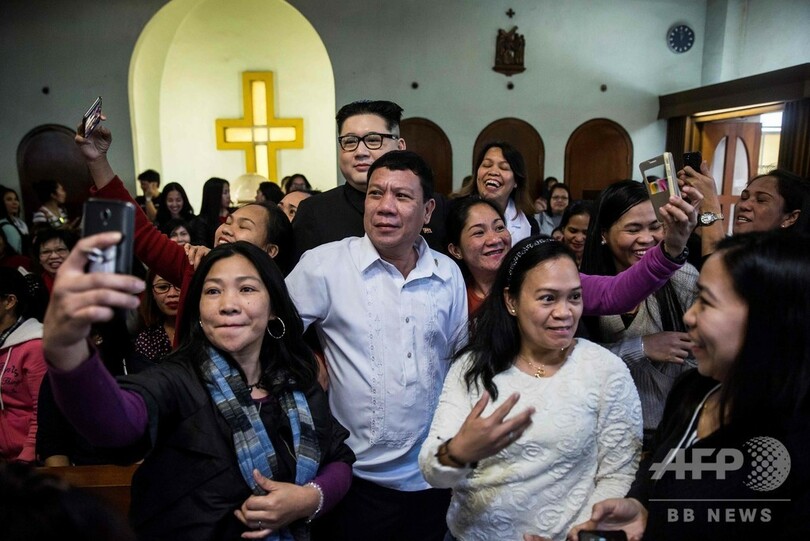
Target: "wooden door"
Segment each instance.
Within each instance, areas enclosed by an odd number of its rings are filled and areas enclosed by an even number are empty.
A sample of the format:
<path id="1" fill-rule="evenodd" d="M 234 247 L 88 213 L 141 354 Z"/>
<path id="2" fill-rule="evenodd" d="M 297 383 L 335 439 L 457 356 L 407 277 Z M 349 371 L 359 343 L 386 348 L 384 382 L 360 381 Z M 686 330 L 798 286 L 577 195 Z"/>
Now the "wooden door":
<path id="1" fill-rule="evenodd" d="M 590 120 L 582 124 L 571 134 L 566 145 L 565 156 L 565 176 L 564 181 L 569 187 L 573 199 L 583 199 L 594 200 L 604 188 L 617 181 L 633 178 L 633 145 L 630 136 L 622 126 L 612 120 L 602 118 Z"/>
<path id="2" fill-rule="evenodd" d="M 739 198 L 739 195 L 752 177 L 756 175 L 761 138 L 761 124 L 757 122 L 721 121 L 723 122 L 708 122 L 700 125 L 701 142 L 700 146 L 703 157 L 708 162 L 716 183 L 723 214 L 726 218 L 726 223 L 731 225 L 733 208 Z"/>
<path id="3" fill-rule="evenodd" d="M 544 163 L 545 153 L 543 140 L 538 132 L 528 123 L 518 118 L 502 118 L 491 123 L 482 130 L 476 140 L 472 154 L 470 174 L 476 176 L 473 170 L 475 158 L 479 152 L 489 141 L 503 141 L 509 143 L 522 153 L 526 166 L 527 180 L 532 200 L 542 192 L 541 188 L 544 174 Z"/>
<path id="4" fill-rule="evenodd" d="M 403 120 L 400 124 L 400 133 L 406 143 L 406 148 L 417 153 L 426 161 L 433 171 L 435 183 L 434 191 L 447 195 L 453 191 L 452 160 L 452 147 L 448 138 L 443 130 L 435 123 L 425 118 L 411 118 Z"/>
<path id="5" fill-rule="evenodd" d="M 25 219 L 30 224 L 34 212 L 39 208 L 40 203 L 32 187 L 38 180 L 53 179 L 61 183 L 67 194 L 65 206 L 70 220 L 81 216 L 83 203 L 87 199 L 92 180 L 85 162 L 74 141 L 75 132 L 64 126 L 50 124 L 37 127 L 24 136 L 18 147 L 17 156 L 17 164 Z"/>

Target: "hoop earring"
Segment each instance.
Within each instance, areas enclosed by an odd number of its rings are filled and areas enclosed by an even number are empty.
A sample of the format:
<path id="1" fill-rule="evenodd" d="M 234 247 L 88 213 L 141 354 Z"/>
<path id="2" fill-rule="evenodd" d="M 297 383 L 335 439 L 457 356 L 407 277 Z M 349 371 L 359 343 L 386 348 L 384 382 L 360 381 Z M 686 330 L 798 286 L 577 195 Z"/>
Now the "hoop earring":
<path id="1" fill-rule="evenodd" d="M 286 327 L 283 321 L 280 317 L 276 317 L 273 321 L 277 321 L 281 323 L 282 329 L 280 335 L 276 335 L 272 334 L 269 328 L 269 320 L 268 325 L 266 329 L 267 334 L 272 338 L 279 340 L 284 337 L 286 331 Z"/>

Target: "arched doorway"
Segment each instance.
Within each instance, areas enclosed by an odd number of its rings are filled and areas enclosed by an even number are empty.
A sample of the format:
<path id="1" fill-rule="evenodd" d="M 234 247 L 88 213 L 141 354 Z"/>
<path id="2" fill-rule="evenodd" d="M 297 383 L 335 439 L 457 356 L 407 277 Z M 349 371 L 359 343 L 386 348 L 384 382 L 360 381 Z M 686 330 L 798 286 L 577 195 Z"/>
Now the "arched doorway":
<path id="1" fill-rule="evenodd" d="M 246 108 L 243 93 L 242 72 L 272 71 L 274 83 L 266 95 L 272 94 L 276 118 L 303 118 L 304 148 L 278 150 L 278 177 L 303 172 L 318 190 L 337 186 L 335 126 L 335 87 L 333 71 L 325 45 L 315 29 L 299 11 L 284 0 L 233 0 L 226 2 L 215 0 L 174 0 L 167 3 L 145 26 L 134 49 L 130 65 L 130 104 L 136 173 L 148 168 L 157 169 L 166 181 L 177 181 L 184 185 L 195 208 L 199 206 L 203 181 L 212 176 L 234 179 L 248 171 L 245 151 L 217 150 L 215 119 L 244 119 Z"/>
<path id="2" fill-rule="evenodd" d="M 82 215 L 82 206 L 87 197 L 92 181 L 85 161 L 74 141 L 75 131 L 62 125 L 46 124 L 35 128 L 27 133 L 20 142 L 17 152 L 17 165 L 25 220 L 30 224 L 34 212 L 41 206 L 33 187 L 38 180 L 53 179 L 61 183 L 67 194 L 65 205 L 68 215 L 72 219 Z"/>
<path id="3" fill-rule="evenodd" d="M 492 122 L 481 131 L 476 140 L 471 159 L 471 168 L 473 167 L 475 158 L 480 150 L 487 142 L 497 140 L 508 142 L 520 151 L 526 163 L 527 177 L 533 198 L 540 193 L 540 186 L 543 180 L 545 151 L 542 138 L 532 125 L 520 119 L 514 118 L 504 118 Z"/>
<path id="4" fill-rule="evenodd" d="M 605 187 L 617 181 L 632 178 L 633 150 L 632 140 L 626 130 L 620 124 L 608 119 L 600 118 L 590 120 L 579 126 L 571 135 L 566 145 L 565 156 L 565 183 L 569 185 L 573 199 L 595 199 Z"/>
<path id="5" fill-rule="evenodd" d="M 435 182 L 435 191 L 447 195 L 452 191 L 453 178 L 452 173 L 452 146 L 445 132 L 435 123 L 425 118 L 405 118 L 400 125 L 400 132 L 406 143 L 407 149 L 415 152 L 423 158 L 433 170 Z"/>

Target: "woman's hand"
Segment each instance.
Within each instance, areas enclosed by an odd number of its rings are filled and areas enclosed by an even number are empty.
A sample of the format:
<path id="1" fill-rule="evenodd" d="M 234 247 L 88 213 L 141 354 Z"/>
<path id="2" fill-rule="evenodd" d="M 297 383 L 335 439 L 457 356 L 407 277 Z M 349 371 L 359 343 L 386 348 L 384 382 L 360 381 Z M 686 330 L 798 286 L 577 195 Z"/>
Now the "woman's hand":
<path id="1" fill-rule="evenodd" d="M 188 259 L 189 263 L 195 270 L 201 262 L 204 257 L 209 253 L 211 249 L 205 246 L 191 245 L 189 242 L 182 246 Z"/>
<path id="2" fill-rule="evenodd" d="M 107 153 L 111 144 L 112 139 L 110 130 L 105 127 L 101 121 L 94 130 L 88 137 L 80 136 L 78 128 L 74 141 L 82 154 L 97 188 L 101 189 L 114 178 L 115 174 L 110 165 L 107 159 Z M 102 115 L 101 120 L 106 120 L 106 116 Z"/>
<path id="3" fill-rule="evenodd" d="M 238 520 L 253 530 L 242 534 L 244 539 L 263 539 L 273 532 L 298 519 L 311 516 L 317 509 L 320 503 L 320 493 L 316 488 L 309 486 L 300 486 L 290 483 L 277 482 L 263 476 L 258 470 L 254 470 L 253 475 L 258 485 L 266 491 L 266 495 L 249 497 L 235 513 Z"/>
<path id="4" fill-rule="evenodd" d="M 657 333 L 643 336 L 641 340 L 643 345 L 642 348 L 646 357 L 655 361 L 682 364 L 691 352 L 692 343 L 687 333 L 679 332 L 664 331 Z"/>
<path id="5" fill-rule="evenodd" d="M 631 498 L 615 498 L 605 500 L 594 505 L 592 511 L 591 519 L 574 527 L 568 534 L 567 541 L 577 541 L 579 530 L 624 530 L 629 541 L 641 541 L 647 522 L 647 510 L 638 500 Z"/>
<path id="6" fill-rule="evenodd" d="M 472 463 L 494 455 L 519 438 L 522 434 L 532 423 L 531 417 L 536 410 L 529 408 L 508 420 L 503 420 L 512 410 L 519 398 L 518 392 L 513 394 L 488 417 L 481 416 L 489 400 L 489 392 L 484 392 L 467 417 L 458 432 L 446 447 L 447 453 L 457 460 L 463 463 Z"/>
<path id="7" fill-rule="evenodd" d="M 703 197 L 707 203 L 714 203 L 718 196 L 716 183 L 709 170 L 708 163 L 704 160 L 701 164 L 700 171 L 695 171 L 692 167 L 688 166 L 678 172 L 677 175 L 681 189 L 686 186 L 694 187 Z"/>
<path id="8" fill-rule="evenodd" d="M 694 188 L 686 185 L 682 190 L 682 194 L 688 198 L 689 202 L 680 197 L 671 196 L 668 203 L 660 208 L 660 212 L 663 220 L 665 232 L 664 241 L 664 248 L 669 255 L 674 258 L 681 254 L 686 246 L 687 241 L 697 223 L 698 210 L 703 200 L 702 195 Z"/>
<path id="9" fill-rule="evenodd" d="M 108 232 L 81 239 L 76 245 L 57 272 L 51 299 L 43 323 L 43 349 L 46 357 L 51 365 L 66 371 L 77 367 L 89 357 L 89 348 L 86 341 L 92 324 L 112 319 L 115 309 L 135 309 L 139 304 L 138 294 L 144 290 L 144 281 L 132 276 L 109 273 L 85 273 L 85 267 L 88 261 L 87 254 L 95 249 L 103 249 L 120 242 L 121 232 Z"/>

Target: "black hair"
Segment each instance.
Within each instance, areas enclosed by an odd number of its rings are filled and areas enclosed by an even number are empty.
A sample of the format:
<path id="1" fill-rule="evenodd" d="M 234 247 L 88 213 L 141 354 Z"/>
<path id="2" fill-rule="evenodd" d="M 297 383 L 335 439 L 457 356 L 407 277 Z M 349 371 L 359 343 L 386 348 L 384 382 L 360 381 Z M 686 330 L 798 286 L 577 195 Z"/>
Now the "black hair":
<path id="1" fill-rule="evenodd" d="M 0 267 L 0 296 L 14 295 L 17 300 L 16 306 L 14 310 L 14 314 L 17 318 L 21 315 L 28 315 L 26 310 L 31 296 L 28 283 L 18 269 L 6 267 Z"/>
<path id="2" fill-rule="evenodd" d="M 452 244 L 460 247 L 462 234 L 472 208 L 478 205 L 483 205 L 491 207 L 505 224 L 506 221 L 502 211 L 494 202 L 475 196 L 469 196 L 452 200 L 449 205 L 446 221 L 446 238 L 448 245 Z M 470 272 L 465 262 L 454 257 L 453 259 L 459 266 L 466 281 L 470 280 L 471 276 Z"/>
<path id="3" fill-rule="evenodd" d="M 294 181 L 299 178 L 304 180 L 305 186 L 304 190 L 311 190 L 311 185 L 306 176 L 300 173 L 295 173 L 287 177 L 286 176 L 282 186 L 286 193 L 290 193 L 290 189 Z"/>
<path id="4" fill-rule="evenodd" d="M 199 217 L 214 230 L 219 223 L 219 219 L 222 208 L 222 197 L 223 187 L 230 184 L 227 180 L 217 177 L 211 177 L 204 183 L 203 187 L 202 200 Z"/>
<path id="5" fill-rule="evenodd" d="M 266 201 L 268 201 L 279 204 L 284 195 L 284 193 L 277 183 L 267 181 L 259 183 L 258 189 L 263 195 Z"/>
<path id="6" fill-rule="evenodd" d="M 528 216 L 534 215 L 533 201 L 530 195 L 527 179 L 525 161 L 519 150 L 508 142 L 502 141 L 488 141 L 479 151 L 473 164 L 472 181 L 459 191 L 459 195 L 481 195 L 478 191 L 478 170 L 485 158 L 487 152 L 492 148 L 499 148 L 507 161 L 513 174 L 517 189 L 510 195 L 515 202 L 516 208 Z"/>
<path id="7" fill-rule="evenodd" d="M 166 203 L 166 199 L 169 193 L 173 191 L 179 192 L 183 200 L 183 205 L 180 211 L 180 218 L 186 221 L 191 221 L 194 217 L 194 213 L 193 208 L 185 191 L 182 185 L 176 182 L 171 182 L 166 184 L 158 197 L 158 207 L 155 222 L 159 224 L 165 223 L 172 219 L 171 214 Z M 221 198 L 221 190 L 220 195 Z"/>
<path id="8" fill-rule="evenodd" d="M 432 170 L 422 157 L 414 152 L 405 150 L 394 150 L 386 153 L 379 157 L 369 168 L 367 174 L 367 178 L 371 181 L 373 173 L 377 170 L 383 168 L 393 171 L 410 171 L 419 178 L 424 198 L 423 204 L 433 197 L 434 187 L 434 180 Z"/>
<path id="9" fill-rule="evenodd" d="M 392 132 L 398 128 L 401 121 L 403 110 L 399 105 L 391 101 L 379 100 L 359 100 L 343 106 L 337 113 L 336 118 L 338 133 L 342 132 L 342 127 L 346 119 L 353 116 L 368 114 L 376 115 L 384 119 L 387 129 Z"/>
<path id="10" fill-rule="evenodd" d="M 191 232 L 189 223 L 182 219 L 178 218 L 174 218 L 160 224 L 159 225 L 159 230 L 167 236 L 171 238 L 171 234 L 179 227 L 184 227 L 190 236 Z"/>
<path id="11" fill-rule="evenodd" d="M 0 237 L 2 240 L 5 247 L 3 254 L 6 256 L 10 256 L 19 255 L 15 248 L 9 244 L 7 236 L 3 228 L 0 226 Z"/>
<path id="12" fill-rule="evenodd" d="M 540 235 L 524 239 L 516 244 L 507 254 L 501 264 L 490 292 L 472 319 L 468 344 L 458 351 L 454 357 L 455 361 L 469 352 L 471 359 L 471 363 L 464 376 L 468 390 L 480 385 L 491 394 L 493 402 L 498 396 L 498 390 L 493 380 L 495 376 L 511 367 L 521 347 L 521 338 L 517 320 L 507 309 L 505 299 L 507 287 L 513 298 L 518 297 L 528 272 L 544 261 L 560 258 L 568 258 L 576 265 L 575 257 L 562 243 L 544 235 Z"/>
<path id="13" fill-rule="evenodd" d="M 572 217 L 580 215 L 585 215 L 592 216 L 594 210 L 593 203 L 589 201 L 577 200 L 570 204 L 566 209 L 563 214 L 558 227 L 562 232 Z"/>
<path id="14" fill-rule="evenodd" d="M 721 241 L 712 257 L 720 258 L 731 279 L 733 289 L 747 305 L 747 321 L 742 346 L 722 385 L 720 411 L 725 413 L 723 423 L 739 431 L 787 430 L 797 422 L 806 422 L 810 400 L 810 333 L 807 326 L 810 319 L 810 236 L 790 229 L 737 235 Z"/>
<path id="15" fill-rule="evenodd" d="M 783 213 L 789 213 L 798 210 L 800 214 L 798 218 L 791 227 L 796 231 L 806 233 L 810 233 L 810 180 L 784 169 L 774 169 L 767 173 L 756 176 L 748 183 L 749 185 L 755 181 L 767 177 L 771 177 L 776 180 L 777 190 L 784 200 Z"/>
<path id="16" fill-rule="evenodd" d="M 43 205 L 49 201 L 57 190 L 59 185 L 59 181 L 52 179 L 43 179 L 34 183 L 33 188 L 36 195 L 41 204 Z"/>
<path id="17" fill-rule="evenodd" d="M 266 202 L 254 203 L 266 209 L 268 213 L 267 219 L 266 238 L 266 243 L 271 243 L 276 245 L 278 249 L 277 255 L 273 258 L 276 264 L 285 276 L 291 271 L 294 265 L 293 260 L 293 231 L 291 222 L 284 212 L 274 203 L 267 201 Z"/>
<path id="18" fill-rule="evenodd" d="M 161 180 L 160 174 L 156 171 L 151 169 L 147 169 L 137 176 L 137 180 L 142 181 L 151 182 L 155 182 L 159 187 Z"/>
<path id="19" fill-rule="evenodd" d="M 8 193 L 12 193 L 16 196 L 19 202 L 19 194 L 13 189 L 4 186 L 0 186 L 0 220 L 5 219 L 9 221 L 9 223 L 13 223 L 11 219 L 15 217 L 10 216 L 7 209 L 5 205 L 5 197 Z"/>
<path id="20" fill-rule="evenodd" d="M 288 293 L 282 272 L 266 252 L 251 243 L 239 241 L 217 246 L 206 255 L 195 272 L 186 294 L 182 317 L 179 323 L 178 336 L 182 337 L 178 350 L 192 359 L 201 359 L 203 347 L 210 343 L 199 323 L 200 315 L 200 302 L 204 283 L 212 267 L 217 261 L 236 256 L 241 256 L 247 259 L 256 270 L 268 292 L 272 314 L 283 321 L 286 330 L 282 338 L 276 339 L 265 333 L 262 339 L 260 358 L 262 365 L 261 383 L 271 394 L 288 385 L 288 378 L 292 378 L 298 388 L 306 390 L 316 383 L 318 368 L 313 355 L 303 339 L 303 323 Z M 222 352 L 232 365 L 239 367 L 229 356 Z M 281 330 L 275 329 L 273 334 L 279 334 Z"/>
<path id="21" fill-rule="evenodd" d="M 642 183 L 632 180 L 625 180 L 614 183 L 603 190 L 595 202 L 596 209 L 591 218 L 587 234 L 580 270 L 583 274 L 615 276 L 617 271 L 610 246 L 601 242 L 603 236 L 624 214 L 637 205 L 649 201 L 649 194 Z M 668 280 L 665 285 L 651 295 L 657 301 L 663 331 L 685 331 L 683 320 L 684 309 L 677 296 L 672 281 Z M 603 336 L 599 324 L 599 316 L 584 316 L 583 322 L 591 338 L 596 342 L 608 342 L 607 337 Z M 643 301 L 648 304 L 650 296 Z"/>
<path id="22" fill-rule="evenodd" d="M 48 241 L 55 239 L 60 239 L 70 251 L 72 250 L 78 240 L 77 234 L 72 231 L 63 229 L 56 229 L 48 228 L 38 232 L 33 242 L 33 254 L 38 259 L 39 257 L 41 246 Z"/>

